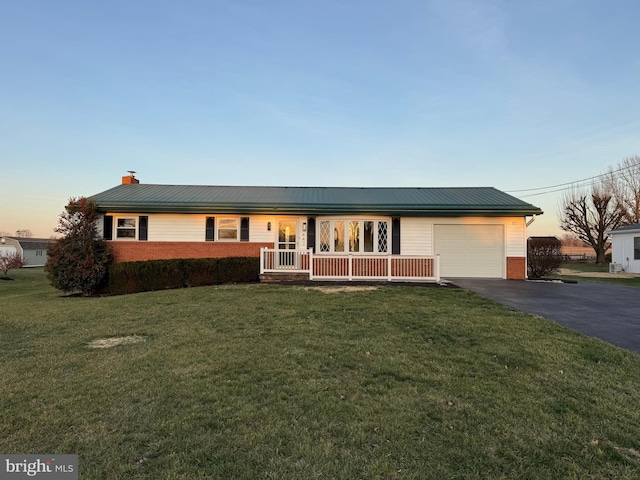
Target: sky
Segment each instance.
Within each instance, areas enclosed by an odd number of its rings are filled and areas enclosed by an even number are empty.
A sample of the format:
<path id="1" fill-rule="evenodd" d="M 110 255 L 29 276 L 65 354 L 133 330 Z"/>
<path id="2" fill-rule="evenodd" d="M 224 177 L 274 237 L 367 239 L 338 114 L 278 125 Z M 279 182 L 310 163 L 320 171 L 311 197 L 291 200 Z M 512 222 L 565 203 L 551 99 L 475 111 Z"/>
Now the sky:
<path id="1" fill-rule="evenodd" d="M 135 0 L 88 2 L 84 0 L 0 0 L 0 154 L 3 201 L 0 205 L 0 232 L 28 229 L 37 237 L 50 237 L 69 198 L 92 195 L 118 185 L 130 169 L 136 171 L 141 183 L 219 185 L 446 187 L 494 186 L 545 210 L 529 228 L 529 235 L 562 235 L 557 216 L 560 192 L 542 194 L 529 190 L 596 176 L 626 158 L 640 153 L 640 3 L 636 0 L 539 0 L 535 1 L 459 0 L 232 0 Z"/>

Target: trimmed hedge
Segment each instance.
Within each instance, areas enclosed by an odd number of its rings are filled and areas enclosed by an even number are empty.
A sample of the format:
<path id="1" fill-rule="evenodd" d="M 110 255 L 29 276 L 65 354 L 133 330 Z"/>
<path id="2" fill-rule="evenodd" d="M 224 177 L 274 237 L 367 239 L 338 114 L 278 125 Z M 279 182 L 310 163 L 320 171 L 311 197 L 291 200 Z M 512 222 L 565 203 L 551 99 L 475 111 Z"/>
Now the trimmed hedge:
<path id="1" fill-rule="evenodd" d="M 126 294 L 167 289 L 191 287 L 229 283 L 244 283 L 257 281 L 259 277 L 259 257 L 228 257 L 226 258 L 187 259 L 155 260 L 117 263 L 110 266 L 106 293 L 113 295 Z"/>

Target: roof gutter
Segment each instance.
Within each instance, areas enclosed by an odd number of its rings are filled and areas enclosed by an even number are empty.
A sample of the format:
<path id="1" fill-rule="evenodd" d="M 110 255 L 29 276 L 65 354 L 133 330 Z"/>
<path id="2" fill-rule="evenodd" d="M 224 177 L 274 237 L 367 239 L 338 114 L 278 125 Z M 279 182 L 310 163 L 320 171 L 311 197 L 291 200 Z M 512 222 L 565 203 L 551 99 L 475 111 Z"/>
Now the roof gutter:
<path id="1" fill-rule="evenodd" d="M 203 204 L 197 205 L 140 203 L 134 204 L 112 203 L 105 202 L 98 205 L 99 210 L 104 212 L 125 213 L 224 213 L 228 214 L 239 213 L 321 215 L 352 214 L 356 213 L 364 214 L 420 216 L 471 216 L 475 215 L 494 216 L 520 216 L 535 215 L 541 213 L 540 209 L 536 210 L 517 208 L 492 208 L 488 206 L 462 206 L 458 208 L 437 207 L 413 208 L 408 206 L 388 205 L 355 205 L 333 206 L 311 205 L 259 205 L 225 204 L 211 205 Z"/>

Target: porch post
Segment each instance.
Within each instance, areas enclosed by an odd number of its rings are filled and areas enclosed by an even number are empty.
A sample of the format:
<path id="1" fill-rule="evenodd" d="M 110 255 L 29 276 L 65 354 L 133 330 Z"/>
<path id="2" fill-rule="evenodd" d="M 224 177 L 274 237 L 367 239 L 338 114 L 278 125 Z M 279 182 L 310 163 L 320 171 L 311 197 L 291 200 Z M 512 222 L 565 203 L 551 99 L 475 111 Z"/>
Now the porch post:
<path id="1" fill-rule="evenodd" d="M 308 249 L 309 255 L 309 280 L 313 280 L 313 260 L 314 262 L 313 255 L 313 249 L 311 248 Z"/>
<path id="2" fill-rule="evenodd" d="M 348 255 L 348 280 L 351 281 L 352 281 L 352 275 L 353 271 L 352 266 L 352 261 L 353 257 L 350 253 L 350 255 Z"/>
<path id="3" fill-rule="evenodd" d="M 260 250 L 260 275 L 264 274 L 264 253 L 265 247 L 261 247 Z"/>
<path id="4" fill-rule="evenodd" d="M 439 283 L 440 283 L 440 254 L 437 254 L 435 258 L 435 272 L 436 282 Z"/>
<path id="5" fill-rule="evenodd" d="M 388 256 L 387 259 L 387 269 L 388 281 L 391 281 L 392 279 L 392 256 Z"/>

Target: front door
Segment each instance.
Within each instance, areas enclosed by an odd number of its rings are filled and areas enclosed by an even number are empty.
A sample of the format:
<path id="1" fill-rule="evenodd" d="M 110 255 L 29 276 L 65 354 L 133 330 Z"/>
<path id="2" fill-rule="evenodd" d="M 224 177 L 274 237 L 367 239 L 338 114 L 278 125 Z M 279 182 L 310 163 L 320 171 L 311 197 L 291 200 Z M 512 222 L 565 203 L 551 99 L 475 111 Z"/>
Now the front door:
<path id="1" fill-rule="evenodd" d="M 277 254 L 279 266 L 295 268 L 297 256 L 295 252 L 297 245 L 296 241 L 297 227 L 297 220 L 279 220 L 278 225 L 278 238 L 277 242 L 278 256 Z"/>

